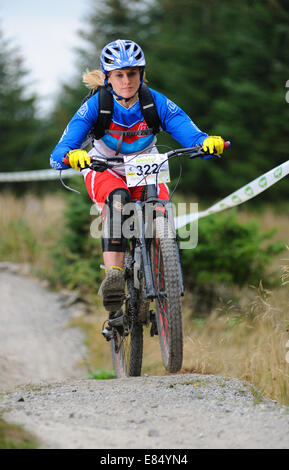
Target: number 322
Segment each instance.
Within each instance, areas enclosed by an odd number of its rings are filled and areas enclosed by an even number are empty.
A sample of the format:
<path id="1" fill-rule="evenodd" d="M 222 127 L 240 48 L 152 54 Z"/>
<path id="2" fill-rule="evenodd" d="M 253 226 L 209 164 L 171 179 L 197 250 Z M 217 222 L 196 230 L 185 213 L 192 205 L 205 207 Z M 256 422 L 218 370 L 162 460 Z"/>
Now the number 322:
<path id="1" fill-rule="evenodd" d="M 158 170 L 158 165 L 155 163 L 151 164 L 153 165 L 146 164 L 142 166 L 140 165 L 137 166 L 138 171 L 136 174 L 137 176 L 141 176 L 145 175 L 146 176 L 150 174 L 157 174 Z"/>

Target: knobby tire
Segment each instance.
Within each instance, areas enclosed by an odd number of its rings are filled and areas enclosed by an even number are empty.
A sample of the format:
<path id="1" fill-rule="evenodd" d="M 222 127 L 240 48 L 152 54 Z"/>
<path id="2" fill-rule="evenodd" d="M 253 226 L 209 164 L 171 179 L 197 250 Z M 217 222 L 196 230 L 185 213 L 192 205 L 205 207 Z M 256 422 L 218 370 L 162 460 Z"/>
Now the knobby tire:
<path id="1" fill-rule="evenodd" d="M 164 367 L 169 372 L 176 372 L 180 370 L 182 366 L 183 356 L 183 338 L 182 327 L 181 294 L 177 255 L 176 249 L 178 249 L 167 219 L 164 217 L 157 217 L 154 222 L 154 236 L 152 240 L 150 254 L 155 287 L 160 293 L 156 299 L 156 316 L 160 346 L 161 350 Z"/>

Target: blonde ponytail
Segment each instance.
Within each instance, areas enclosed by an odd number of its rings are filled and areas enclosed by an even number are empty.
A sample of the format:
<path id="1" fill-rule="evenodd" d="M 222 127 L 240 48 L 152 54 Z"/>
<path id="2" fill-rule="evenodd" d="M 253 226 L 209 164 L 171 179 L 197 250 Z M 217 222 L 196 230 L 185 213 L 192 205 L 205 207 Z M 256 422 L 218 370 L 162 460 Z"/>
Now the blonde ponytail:
<path id="1" fill-rule="evenodd" d="M 93 90 L 100 86 L 104 85 L 105 76 L 101 70 L 95 70 L 91 71 L 87 70 L 86 71 L 83 75 L 83 81 L 85 85 L 89 88 Z"/>
<path id="2" fill-rule="evenodd" d="M 92 71 L 86 70 L 82 77 L 84 83 L 89 89 L 94 90 L 98 87 L 104 85 L 105 76 L 103 72 L 98 69 L 96 69 Z M 148 83 L 145 72 L 144 73 L 144 83 Z"/>

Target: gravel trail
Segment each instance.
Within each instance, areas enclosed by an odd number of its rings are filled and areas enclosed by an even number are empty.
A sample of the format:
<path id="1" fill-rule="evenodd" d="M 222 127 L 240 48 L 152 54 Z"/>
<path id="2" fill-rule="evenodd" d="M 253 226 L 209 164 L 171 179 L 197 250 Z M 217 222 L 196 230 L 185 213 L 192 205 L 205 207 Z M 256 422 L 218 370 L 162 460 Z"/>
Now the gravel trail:
<path id="1" fill-rule="evenodd" d="M 44 288 L 41 282 L 28 276 L 22 276 L 17 272 L 22 270 L 18 265 L 0 263 L 0 391 L 7 390 L 16 385 L 55 380 L 70 377 L 80 377 L 84 375 L 84 369 L 77 365 L 85 358 L 86 352 L 83 342 L 83 335 L 80 329 L 67 327 L 74 312 L 74 308 L 64 308 L 65 303 L 69 303 L 63 295 L 50 292 Z"/>
<path id="2" fill-rule="evenodd" d="M 43 449 L 247 449 L 251 448 L 266 449 L 289 449 L 289 415 L 288 408 L 256 394 L 250 384 L 234 379 L 213 375 L 183 374 L 94 381 L 86 378 L 85 371 L 77 368 L 75 364 L 85 356 L 82 334 L 75 328 L 66 328 L 73 310 L 61 307 L 60 295 L 47 291 L 38 281 L 5 271 L 0 273 L 0 294 L 1 298 L 0 315 L 0 385 L 1 395 L 0 406 L 5 420 L 21 424 L 39 438 Z"/>

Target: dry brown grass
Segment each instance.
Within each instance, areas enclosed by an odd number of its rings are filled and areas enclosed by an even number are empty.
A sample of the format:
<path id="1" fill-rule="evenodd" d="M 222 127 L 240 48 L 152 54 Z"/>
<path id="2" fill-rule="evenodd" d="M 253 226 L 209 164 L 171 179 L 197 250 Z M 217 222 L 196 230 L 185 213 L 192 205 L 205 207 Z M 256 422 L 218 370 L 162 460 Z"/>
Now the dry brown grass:
<path id="1" fill-rule="evenodd" d="M 215 310 L 204 320 L 193 320 L 185 302 L 183 307 L 184 319 L 184 356 L 182 373 L 218 374 L 247 381 L 260 390 L 267 396 L 289 406 L 289 365 L 286 361 L 286 344 L 289 338 L 288 297 L 288 289 L 280 289 L 273 292 L 265 291 L 261 284 L 259 289 L 250 294 L 249 300 L 242 310 L 235 311 L 229 303 L 221 308 Z M 104 339 L 101 334 L 103 323 L 108 316 L 99 302 L 94 314 L 81 318 L 78 325 L 84 327 L 90 353 L 88 366 L 91 371 L 98 369 L 112 370 L 112 364 L 109 344 Z M 158 336 L 150 337 L 149 328 L 144 328 L 144 335 L 143 372 L 152 375 L 167 375 L 162 363 Z"/>
<path id="2" fill-rule="evenodd" d="M 229 304 L 220 309 L 214 310 L 202 323 L 185 321 L 184 370 L 201 373 L 215 373 L 245 380 L 263 390 L 264 394 L 284 404 L 289 404 L 289 365 L 286 361 L 286 344 L 288 340 L 289 323 L 288 312 L 288 289 L 279 289 L 273 292 L 265 291 L 261 284 L 254 296 L 241 311 L 234 311 Z"/>
<path id="3" fill-rule="evenodd" d="M 65 207 L 65 200 L 58 195 L 48 195 L 41 197 L 34 195 L 27 194 L 20 198 L 16 198 L 14 194 L 10 193 L 2 193 L 0 196 L 0 260 L 31 264 L 35 271 L 46 273 L 52 269 L 51 249 L 55 246 L 63 223 L 63 211 Z"/>

